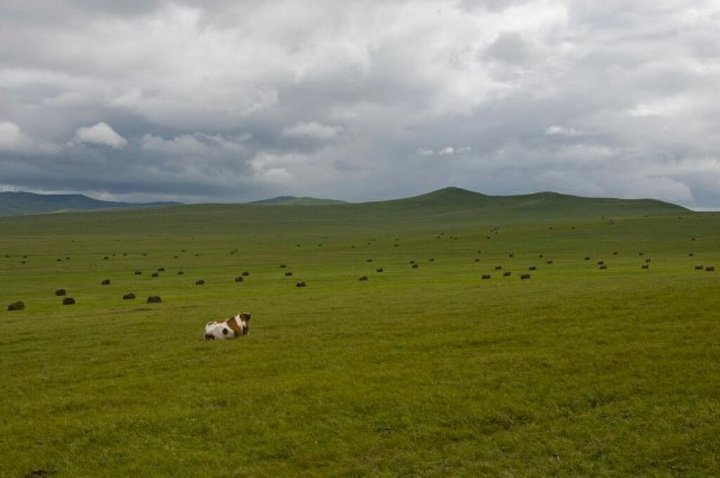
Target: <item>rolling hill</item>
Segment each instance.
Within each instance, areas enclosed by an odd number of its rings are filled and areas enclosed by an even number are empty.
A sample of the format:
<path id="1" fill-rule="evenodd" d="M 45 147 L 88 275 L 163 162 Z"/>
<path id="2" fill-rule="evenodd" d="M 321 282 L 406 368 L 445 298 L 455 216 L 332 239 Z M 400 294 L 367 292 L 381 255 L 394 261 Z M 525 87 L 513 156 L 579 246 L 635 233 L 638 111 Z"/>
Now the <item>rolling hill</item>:
<path id="1" fill-rule="evenodd" d="M 40 194 L 25 192 L 0 192 L 0 216 L 8 216 L 40 214 L 73 211 L 85 211 L 105 209 L 151 207 L 157 207 L 178 204 L 169 202 L 139 203 L 118 202 L 98 200 L 79 194 Z"/>

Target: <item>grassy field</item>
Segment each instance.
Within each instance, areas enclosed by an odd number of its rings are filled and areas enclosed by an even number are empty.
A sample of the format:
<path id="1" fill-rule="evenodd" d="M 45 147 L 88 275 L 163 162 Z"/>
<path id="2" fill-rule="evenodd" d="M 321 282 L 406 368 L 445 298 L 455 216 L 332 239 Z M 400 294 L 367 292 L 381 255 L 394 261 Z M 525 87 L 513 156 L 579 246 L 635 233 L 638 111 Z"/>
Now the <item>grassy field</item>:
<path id="1" fill-rule="evenodd" d="M 654 202 L 587 201 L 549 195 L 527 196 L 522 201 L 500 200 L 448 191 L 418 199 L 357 205 L 309 206 L 202 205 L 131 211 L 0 218 L 0 477 L 138 477 L 333 476 L 366 477 L 720 476 L 720 274 L 706 269 L 720 264 L 720 213 L 695 213 Z M 234 341 L 204 342 L 204 323 L 245 310 L 252 311 L 250 335 Z M 77 304 L 65 306 L 55 292 L 62 287 Z M 5 310 L 18 299 L 26 304 L 23 311 Z M 151 294 L 163 297 L 160 304 L 145 303 Z M 131 291 L 137 299 L 122 300 Z"/>

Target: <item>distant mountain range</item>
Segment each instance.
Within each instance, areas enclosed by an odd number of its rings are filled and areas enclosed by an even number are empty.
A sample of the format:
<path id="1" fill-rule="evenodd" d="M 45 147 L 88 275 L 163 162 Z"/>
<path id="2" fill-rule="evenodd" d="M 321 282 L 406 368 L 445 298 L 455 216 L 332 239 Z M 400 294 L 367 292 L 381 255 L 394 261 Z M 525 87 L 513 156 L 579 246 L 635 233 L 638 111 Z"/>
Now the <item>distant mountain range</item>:
<path id="1" fill-rule="evenodd" d="M 9 216 L 54 213 L 74 211 L 86 211 L 106 209 L 159 207 L 171 205 L 177 205 L 182 203 L 168 202 L 136 203 L 120 202 L 98 200 L 79 194 L 40 194 L 25 192 L 0 192 L 0 216 Z"/>
<path id="2" fill-rule="evenodd" d="M 558 214 L 566 214 L 577 215 L 589 210 L 602 210 L 610 214 L 635 212 L 640 213 L 644 211 L 655 214 L 670 214 L 689 210 L 677 205 L 653 199 L 631 199 L 589 198 L 549 192 L 508 196 L 491 196 L 455 187 L 449 187 L 426 194 L 394 200 L 362 203 L 376 208 L 390 207 L 404 209 L 414 209 L 419 207 L 444 208 L 449 210 L 468 209 L 515 211 L 553 211 Z M 0 216 L 11 216 L 108 209 L 160 207 L 183 204 L 174 202 L 130 203 L 97 200 L 80 194 L 58 194 L 48 195 L 23 192 L 0 192 Z M 357 207 L 362 204 L 345 202 L 339 200 L 289 196 L 280 196 L 274 198 L 246 203 L 247 205 L 266 206 L 336 206 Z"/>

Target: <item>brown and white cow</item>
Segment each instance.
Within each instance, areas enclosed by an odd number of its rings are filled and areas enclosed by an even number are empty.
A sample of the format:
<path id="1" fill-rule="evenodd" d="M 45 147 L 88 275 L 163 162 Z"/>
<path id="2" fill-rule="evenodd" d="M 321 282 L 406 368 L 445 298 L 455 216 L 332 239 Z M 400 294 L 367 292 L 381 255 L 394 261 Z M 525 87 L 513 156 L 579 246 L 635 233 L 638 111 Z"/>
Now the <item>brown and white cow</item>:
<path id="1" fill-rule="evenodd" d="M 205 327 L 205 340 L 228 339 L 233 339 L 248 334 L 249 330 L 249 323 L 251 316 L 249 312 L 245 312 L 243 313 L 239 313 L 233 317 L 225 320 L 209 322 Z"/>

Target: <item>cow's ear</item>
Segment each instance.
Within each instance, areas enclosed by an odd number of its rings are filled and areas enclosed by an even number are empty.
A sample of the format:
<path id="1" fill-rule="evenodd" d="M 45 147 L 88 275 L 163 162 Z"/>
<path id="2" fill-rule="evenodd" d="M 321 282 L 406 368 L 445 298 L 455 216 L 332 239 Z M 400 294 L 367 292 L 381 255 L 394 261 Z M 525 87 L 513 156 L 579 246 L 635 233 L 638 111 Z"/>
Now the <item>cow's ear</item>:
<path id="1" fill-rule="evenodd" d="M 251 314 L 248 312 L 246 312 L 242 314 L 243 319 L 247 322 L 248 321 L 251 319 Z"/>

